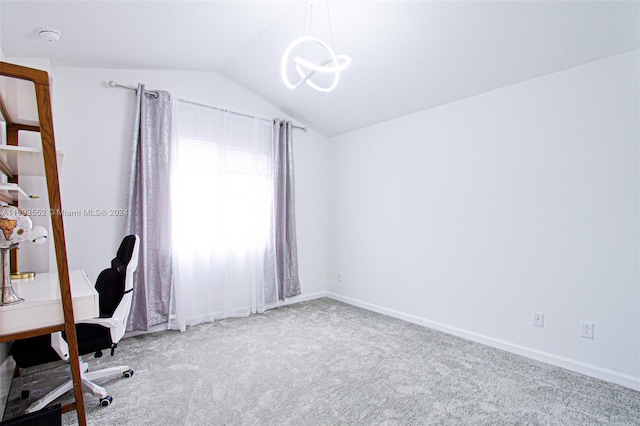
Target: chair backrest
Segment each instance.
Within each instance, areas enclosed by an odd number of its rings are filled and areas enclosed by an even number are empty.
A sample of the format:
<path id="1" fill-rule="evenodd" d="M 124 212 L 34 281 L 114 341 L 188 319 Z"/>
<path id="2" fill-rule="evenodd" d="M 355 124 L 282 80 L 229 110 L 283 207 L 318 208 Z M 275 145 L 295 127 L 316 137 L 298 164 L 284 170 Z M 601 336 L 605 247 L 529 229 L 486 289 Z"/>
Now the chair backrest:
<path id="1" fill-rule="evenodd" d="M 100 301 L 101 317 L 107 317 L 112 319 L 111 336 L 114 343 L 119 341 L 125 333 L 126 325 L 132 302 L 132 293 L 134 282 L 134 274 L 138 267 L 139 247 L 140 238 L 136 235 L 129 235 L 124 238 L 118 250 L 117 255 L 112 261 L 112 267 L 103 271 L 98 278 L 96 288 L 100 294 Z M 102 288 L 98 288 L 100 284 Z"/>
<path id="2" fill-rule="evenodd" d="M 133 290 L 134 278 L 134 274 L 138 267 L 139 260 L 140 238 L 136 235 L 134 235 L 135 239 L 133 242 L 131 253 L 130 255 L 125 278 L 125 291 Z"/>
<path id="3" fill-rule="evenodd" d="M 99 303 L 100 311 L 100 318 L 111 318 L 116 309 L 120 303 L 126 291 L 130 291 L 133 284 L 131 280 L 128 284 L 126 280 L 127 274 L 127 269 L 135 270 L 137 266 L 137 256 L 134 260 L 134 265 L 129 266 L 136 248 L 136 235 L 129 235 L 122 240 L 116 256 L 111 262 L 111 267 L 104 270 L 100 273 L 96 281 L 95 287 L 100 295 Z M 128 276 L 132 277 L 131 272 Z M 129 283 L 129 288 L 126 287 Z"/>

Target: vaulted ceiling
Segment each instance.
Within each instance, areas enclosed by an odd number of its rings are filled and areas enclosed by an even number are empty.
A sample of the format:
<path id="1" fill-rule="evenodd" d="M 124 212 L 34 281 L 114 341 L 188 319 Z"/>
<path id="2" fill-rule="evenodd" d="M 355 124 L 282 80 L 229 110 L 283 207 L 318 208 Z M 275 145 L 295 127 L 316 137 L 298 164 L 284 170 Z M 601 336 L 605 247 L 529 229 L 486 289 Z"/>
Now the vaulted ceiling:
<path id="1" fill-rule="evenodd" d="M 640 2 L 590 1 L 478 1 L 464 2 L 442 1 L 315 1 L 309 2 L 237 1 L 28 1 L 0 0 L 0 44 L 7 57 L 48 57 L 54 66 L 92 66 L 121 68 L 209 70 L 219 72 L 270 101 L 299 121 L 327 136 L 332 136 L 429 108 L 631 50 L 640 48 Z M 352 65 L 341 74 L 339 86 L 331 93 L 320 93 L 306 86 L 291 91 L 283 85 L 280 75 L 280 63 L 284 50 L 293 39 L 302 35 L 305 28 L 310 35 L 331 41 L 337 54 L 344 53 L 351 57 Z M 63 36 L 58 43 L 48 43 L 38 37 L 36 30 L 50 27 L 60 30 Z M 311 50 L 317 62 L 324 62 L 323 52 Z"/>

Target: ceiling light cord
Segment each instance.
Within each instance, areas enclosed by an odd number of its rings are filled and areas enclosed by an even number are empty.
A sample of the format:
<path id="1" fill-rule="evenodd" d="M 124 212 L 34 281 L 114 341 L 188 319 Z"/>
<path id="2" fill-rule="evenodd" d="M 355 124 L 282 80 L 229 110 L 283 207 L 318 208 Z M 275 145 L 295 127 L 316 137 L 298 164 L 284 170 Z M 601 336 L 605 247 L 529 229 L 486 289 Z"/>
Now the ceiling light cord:
<path id="1" fill-rule="evenodd" d="M 309 8 L 309 16 L 308 31 L 306 35 L 308 37 L 310 37 L 313 20 L 313 7 L 314 7 L 313 3 L 310 3 Z M 311 54 L 311 48 L 310 43 L 306 43 L 306 54 L 307 56 Z"/>
<path id="2" fill-rule="evenodd" d="M 331 46 L 334 50 L 335 48 L 332 27 L 331 18 L 329 10 L 329 5 L 328 1 L 329 0 L 325 1 L 326 8 L 328 21 L 330 34 L 331 44 Z"/>
<path id="3" fill-rule="evenodd" d="M 307 0 L 305 3 L 305 10 L 303 28 L 303 37 L 309 36 L 310 31 L 311 21 L 312 12 L 309 14 L 309 3 Z M 300 56 L 302 57 L 306 56 L 305 51 L 305 47 L 308 47 L 308 44 L 303 43 L 300 47 Z M 311 9 L 313 6 L 311 3 Z"/>

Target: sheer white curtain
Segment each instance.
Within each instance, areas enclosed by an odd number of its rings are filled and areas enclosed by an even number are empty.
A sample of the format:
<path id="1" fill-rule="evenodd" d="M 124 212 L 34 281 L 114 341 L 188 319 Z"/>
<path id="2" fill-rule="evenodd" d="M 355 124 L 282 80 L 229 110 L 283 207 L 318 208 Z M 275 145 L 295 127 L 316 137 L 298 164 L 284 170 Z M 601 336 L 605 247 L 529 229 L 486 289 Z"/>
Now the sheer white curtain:
<path id="1" fill-rule="evenodd" d="M 174 105 L 174 163 L 172 169 L 173 219 L 174 293 L 170 328 L 184 330 L 187 326 L 233 316 L 243 316 L 262 311 L 278 304 L 278 291 L 274 275 L 274 231 L 271 225 L 274 209 L 274 197 L 273 126 L 269 121 L 249 118 L 178 100 Z"/>

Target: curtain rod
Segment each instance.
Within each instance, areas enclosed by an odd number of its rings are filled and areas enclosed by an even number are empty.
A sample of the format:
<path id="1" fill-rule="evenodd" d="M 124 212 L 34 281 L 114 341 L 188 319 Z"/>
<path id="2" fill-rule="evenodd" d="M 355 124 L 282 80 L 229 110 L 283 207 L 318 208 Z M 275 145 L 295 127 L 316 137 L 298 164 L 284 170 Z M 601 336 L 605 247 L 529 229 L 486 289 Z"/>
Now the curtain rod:
<path id="1" fill-rule="evenodd" d="M 122 85 L 112 80 L 108 83 L 110 87 L 128 89 L 128 90 L 137 91 L 137 88 L 128 86 Z M 154 98 L 158 98 L 159 96 L 158 92 L 153 91 L 145 90 L 145 93 L 151 94 Z"/>
<path id="2" fill-rule="evenodd" d="M 229 113 L 250 118 L 256 118 L 264 121 L 273 122 L 273 120 L 268 119 L 254 116 L 229 110 L 208 105 L 206 105 L 180 99 L 181 102 L 183 102 L 195 105 Z M 122 85 L 112 80 L 113 81 L 109 81 L 109 86 L 115 88 L 121 88 L 136 91 L 138 89 L 133 87 Z M 156 98 L 159 96 L 158 92 L 145 90 L 145 93 L 148 93 L 152 95 Z M 303 126 L 293 125 L 293 127 L 307 132 L 308 128 Z"/>
<path id="3" fill-rule="evenodd" d="M 178 101 L 193 105 L 216 110 L 233 114 L 249 118 L 255 118 L 264 121 L 273 123 L 274 120 L 255 116 L 225 109 L 213 106 L 198 103 L 181 99 Z M 307 133 L 308 128 L 303 126 L 293 125 L 294 128 L 300 129 Z"/>

